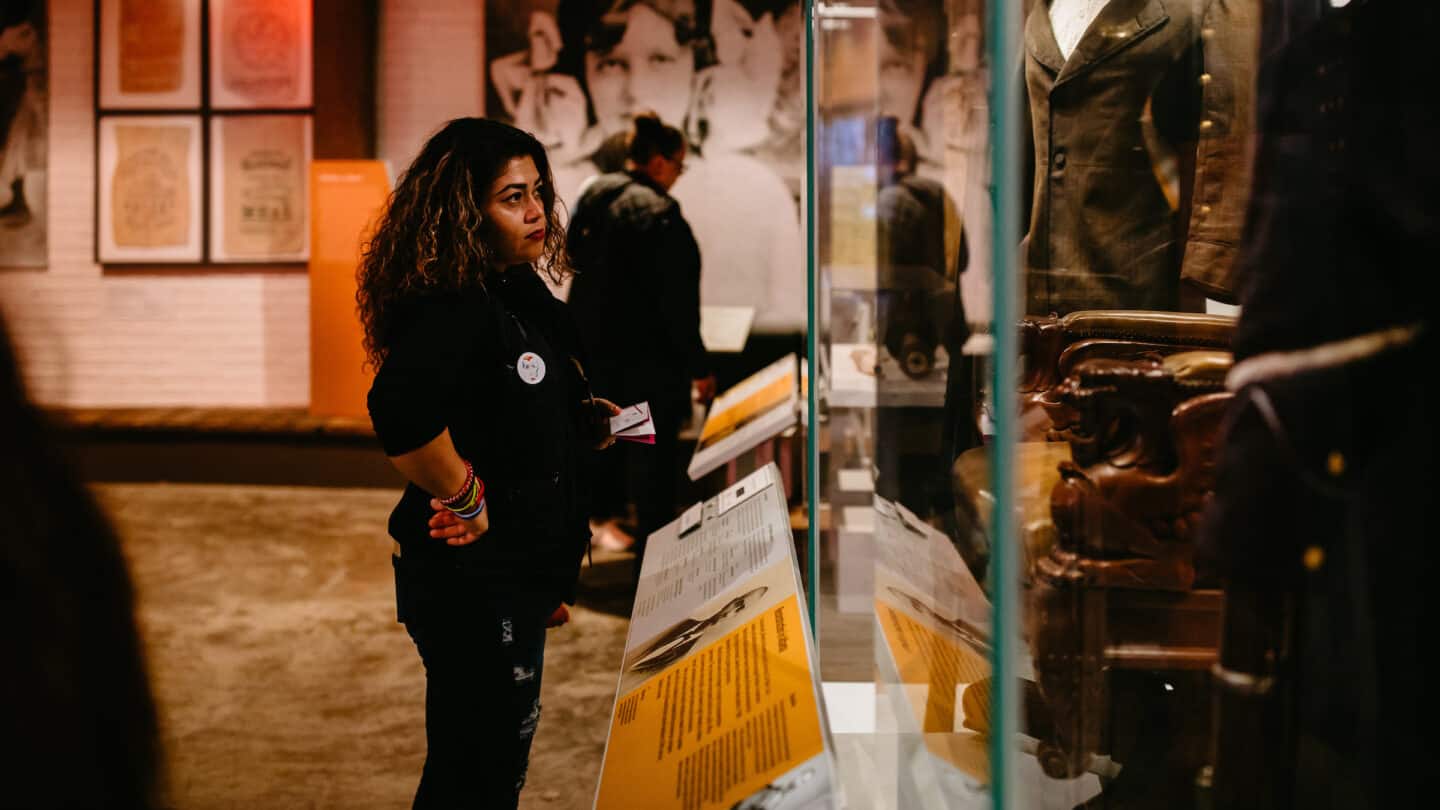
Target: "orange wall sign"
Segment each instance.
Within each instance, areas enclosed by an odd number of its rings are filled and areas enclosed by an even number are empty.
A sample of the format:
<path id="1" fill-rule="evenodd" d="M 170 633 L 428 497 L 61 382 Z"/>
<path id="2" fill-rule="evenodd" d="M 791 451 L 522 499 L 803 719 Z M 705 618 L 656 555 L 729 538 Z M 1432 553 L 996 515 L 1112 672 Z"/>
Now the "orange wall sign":
<path id="1" fill-rule="evenodd" d="M 311 414 L 318 416 L 368 418 L 366 395 L 374 373 L 364 367 L 363 334 L 355 308 L 356 274 L 363 245 L 386 202 L 390 185 L 384 163 L 380 161 L 315 160 L 311 165 L 311 257 L 309 266 L 311 327 Z"/>

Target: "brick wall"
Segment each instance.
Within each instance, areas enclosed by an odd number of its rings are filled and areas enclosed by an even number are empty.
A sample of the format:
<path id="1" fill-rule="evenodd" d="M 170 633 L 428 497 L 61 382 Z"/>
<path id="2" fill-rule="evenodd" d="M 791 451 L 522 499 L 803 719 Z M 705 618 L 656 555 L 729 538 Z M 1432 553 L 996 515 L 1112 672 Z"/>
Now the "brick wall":
<path id="1" fill-rule="evenodd" d="M 380 43 L 377 64 L 377 136 L 379 157 L 389 162 L 395 175 L 402 172 L 430 134 L 451 118 L 480 114 L 483 103 L 483 0 L 381 0 Z"/>
<path id="2" fill-rule="evenodd" d="M 25 368 L 32 398 L 48 405 L 85 407 L 171 405 L 210 406 L 304 406 L 309 396 L 308 284 L 303 265 L 250 268 L 132 268 L 104 270 L 94 262 L 93 1 L 50 0 L 50 36 L 49 267 L 41 270 L 0 269 L 0 303 Z M 481 3 L 446 0 L 382 0 L 377 111 L 378 153 L 401 170 L 429 132 L 451 116 L 476 113 L 481 103 Z"/>

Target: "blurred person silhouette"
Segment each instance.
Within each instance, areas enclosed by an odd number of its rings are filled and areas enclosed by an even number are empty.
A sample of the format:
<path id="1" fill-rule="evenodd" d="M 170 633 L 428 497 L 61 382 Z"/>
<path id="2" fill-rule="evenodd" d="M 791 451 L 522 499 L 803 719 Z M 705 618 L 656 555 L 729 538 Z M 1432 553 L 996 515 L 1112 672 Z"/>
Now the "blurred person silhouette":
<path id="1" fill-rule="evenodd" d="M 11 617 L 0 656 L 0 737 L 5 749 L 0 807 L 30 810 L 125 810 L 159 806 L 161 755 L 155 710 L 133 613 L 134 594 L 119 543 L 97 504 L 57 450 L 44 418 L 27 400 L 16 356 L 0 317 L 0 517 L 0 610 Z"/>
<path id="2" fill-rule="evenodd" d="M 647 536 L 674 518 L 680 465 L 678 432 L 689 413 L 692 381 L 701 401 L 708 402 L 715 395 L 715 382 L 699 329 L 701 261 L 698 247 L 678 202 L 667 193 L 685 170 L 688 147 L 681 132 L 652 114 L 637 114 L 627 144 L 629 171 L 603 175 L 588 184 L 572 215 L 568 246 L 576 271 L 569 299 L 581 337 L 592 354 L 592 381 L 627 405 L 648 400 L 656 433 L 654 446 L 620 446 L 616 452 L 591 460 L 596 516 L 617 549 L 628 544 L 614 523 L 627 500 L 633 500 L 637 514 L 636 574 Z"/>

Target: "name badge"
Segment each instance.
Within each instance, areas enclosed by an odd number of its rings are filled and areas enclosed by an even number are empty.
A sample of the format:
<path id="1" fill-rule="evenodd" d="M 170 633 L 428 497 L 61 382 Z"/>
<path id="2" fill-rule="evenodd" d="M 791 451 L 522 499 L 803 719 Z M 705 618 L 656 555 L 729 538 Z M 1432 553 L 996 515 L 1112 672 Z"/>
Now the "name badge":
<path id="1" fill-rule="evenodd" d="M 532 385 L 539 384 L 546 376 L 546 365 L 543 359 L 539 355 L 532 352 L 524 352 L 518 359 L 516 365 L 517 374 L 524 383 Z"/>

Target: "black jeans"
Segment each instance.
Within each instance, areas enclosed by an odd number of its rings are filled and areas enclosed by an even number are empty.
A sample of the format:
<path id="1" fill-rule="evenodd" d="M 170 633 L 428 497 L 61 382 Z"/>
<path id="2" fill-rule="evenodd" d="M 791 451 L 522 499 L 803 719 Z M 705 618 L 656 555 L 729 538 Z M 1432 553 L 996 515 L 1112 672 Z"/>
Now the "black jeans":
<path id="1" fill-rule="evenodd" d="M 395 563 L 398 613 L 417 648 L 426 670 L 426 721 L 427 755 L 413 807 L 417 810 L 472 808 L 515 808 L 525 780 L 531 744 L 539 718 L 546 619 L 552 607 L 533 597 L 486 592 L 457 569 L 419 563 L 396 557 Z"/>
<path id="2" fill-rule="evenodd" d="M 637 511 L 637 528 L 634 565 L 637 578 L 644 555 L 645 545 L 648 536 L 675 519 L 677 512 L 677 494 L 681 471 L 681 460 L 678 434 L 683 415 L 677 406 L 657 405 L 652 402 L 652 417 L 656 431 L 654 445 L 628 445 L 618 449 L 624 454 L 628 487 Z"/>

